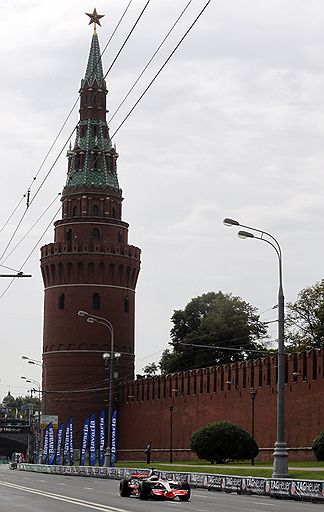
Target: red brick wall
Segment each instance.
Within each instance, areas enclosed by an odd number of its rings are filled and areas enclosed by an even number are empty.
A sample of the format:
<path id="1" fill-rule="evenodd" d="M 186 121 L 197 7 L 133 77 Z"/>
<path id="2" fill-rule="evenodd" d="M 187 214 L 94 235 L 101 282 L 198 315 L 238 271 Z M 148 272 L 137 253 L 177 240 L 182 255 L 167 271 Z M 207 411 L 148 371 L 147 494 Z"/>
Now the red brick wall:
<path id="1" fill-rule="evenodd" d="M 223 420 L 230 421 L 251 432 L 251 388 L 257 391 L 255 402 L 255 437 L 260 449 L 269 449 L 261 452 L 260 457 L 270 459 L 276 438 L 276 357 L 224 367 L 216 367 L 179 373 L 164 377 L 147 378 L 128 383 L 122 390 L 119 418 L 119 458 L 124 459 L 144 458 L 143 451 L 148 441 L 152 440 L 153 454 L 160 459 L 169 457 L 170 437 L 170 405 L 173 401 L 173 443 L 175 459 L 190 459 L 190 438 L 193 431 L 208 422 Z M 287 355 L 286 376 L 286 438 L 289 449 L 299 448 L 290 455 L 294 459 L 312 456 L 312 452 L 299 449 L 311 446 L 313 440 L 324 427 L 323 399 L 324 395 L 323 362 L 324 350 L 313 352 Z M 244 382 L 244 371 L 246 375 Z"/>

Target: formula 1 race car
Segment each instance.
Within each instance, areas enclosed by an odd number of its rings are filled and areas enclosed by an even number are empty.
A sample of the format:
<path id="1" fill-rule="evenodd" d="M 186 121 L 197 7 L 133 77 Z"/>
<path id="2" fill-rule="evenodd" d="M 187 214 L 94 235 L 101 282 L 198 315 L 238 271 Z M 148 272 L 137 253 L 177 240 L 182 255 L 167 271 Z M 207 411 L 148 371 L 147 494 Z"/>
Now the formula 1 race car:
<path id="1" fill-rule="evenodd" d="M 155 499 L 164 500 L 172 500 L 178 497 L 180 501 L 189 501 L 191 493 L 190 485 L 186 482 L 182 482 L 173 480 L 165 480 L 160 478 L 154 474 L 148 477 L 140 474 L 132 474 L 129 478 L 125 478 L 120 481 L 119 490 L 121 497 L 130 497 L 132 496 L 137 497 L 141 500 Z"/>

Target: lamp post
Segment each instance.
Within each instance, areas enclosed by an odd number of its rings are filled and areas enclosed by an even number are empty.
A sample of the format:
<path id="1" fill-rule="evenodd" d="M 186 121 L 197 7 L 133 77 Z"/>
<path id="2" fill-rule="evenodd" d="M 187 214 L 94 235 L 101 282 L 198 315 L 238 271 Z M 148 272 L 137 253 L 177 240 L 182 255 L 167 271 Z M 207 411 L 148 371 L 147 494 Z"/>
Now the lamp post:
<path id="1" fill-rule="evenodd" d="M 23 355 L 21 358 L 24 360 L 26 360 L 28 364 L 35 365 L 41 367 L 43 370 L 43 365 L 42 361 L 31 358 L 27 356 Z M 45 380 L 43 375 L 43 381 L 44 387 L 43 386 L 42 398 L 43 412 L 45 415 L 46 409 L 46 393 Z"/>
<path id="2" fill-rule="evenodd" d="M 173 418 L 174 400 L 174 396 L 176 396 L 177 390 L 178 389 L 172 389 L 171 394 L 169 405 L 170 419 L 170 423 L 169 430 L 170 438 L 169 443 L 170 441 L 169 452 L 169 462 L 173 464 Z"/>
<path id="3" fill-rule="evenodd" d="M 39 382 L 33 379 L 28 378 L 24 376 L 22 376 L 21 379 L 25 380 L 26 383 L 31 383 L 37 386 L 38 389 L 37 390 L 33 389 L 31 391 L 31 398 L 32 396 L 33 391 L 37 391 L 39 395 L 38 408 L 37 412 L 38 420 L 38 429 L 40 429 L 40 418 L 41 414 L 40 407 L 40 397 L 42 392 L 41 391 L 41 387 Z M 37 442 L 36 437 L 37 434 L 35 434 L 35 442 Z M 29 417 L 29 427 L 30 425 L 30 415 Z"/>
<path id="4" fill-rule="evenodd" d="M 255 400 L 257 393 L 257 391 L 253 389 L 252 389 L 250 393 L 251 401 L 251 432 L 252 440 L 254 441 L 255 420 Z M 254 457 L 252 453 L 251 460 L 251 465 L 254 466 Z M 253 446 L 252 449 L 253 451 Z"/>
<path id="5" fill-rule="evenodd" d="M 103 358 L 105 362 L 109 361 L 110 363 L 109 381 L 108 394 L 108 415 L 107 444 L 105 456 L 105 466 L 111 466 L 111 454 L 112 428 L 112 396 L 114 373 L 114 358 L 118 353 L 114 354 L 114 329 L 111 323 L 108 319 L 91 314 L 84 311 L 78 311 L 78 315 L 81 317 L 85 317 L 88 323 L 92 324 L 97 323 L 104 325 L 110 332 L 110 353 L 104 353 Z M 119 352 L 117 356 L 120 356 Z"/>
<path id="6" fill-rule="evenodd" d="M 276 253 L 278 258 L 279 270 L 278 309 L 278 370 L 277 393 L 277 436 L 274 449 L 273 458 L 273 478 L 284 478 L 288 477 L 288 458 L 287 445 L 285 439 L 285 357 L 284 334 L 284 300 L 282 276 L 282 253 L 281 248 L 278 242 L 271 234 L 259 229 L 241 224 L 236 220 L 225 218 L 223 222 L 226 226 L 234 226 L 246 228 L 261 235 L 257 236 L 247 231 L 239 231 L 237 235 L 241 238 L 254 238 L 262 241 L 272 246 Z"/>

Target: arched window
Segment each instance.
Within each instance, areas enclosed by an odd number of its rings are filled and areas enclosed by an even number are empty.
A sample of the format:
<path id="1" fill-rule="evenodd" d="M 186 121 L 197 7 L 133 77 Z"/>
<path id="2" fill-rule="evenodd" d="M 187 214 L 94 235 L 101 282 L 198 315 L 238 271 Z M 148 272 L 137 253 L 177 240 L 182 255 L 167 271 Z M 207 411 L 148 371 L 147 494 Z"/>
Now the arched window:
<path id="1" fill-rule="evenodd" d="M 129 298 L 127 297 L 125 297 L 124 302 L 124 311 L 125 313 L 129 313 Z"/>
<path id="2" fill-rule="evenodd" d="M 100 239 L 100 230 L 98 228 L 94 228 L 92 232 L 92 240 L 97 241 L 101 240 Z"/>
<path id="3" fill-rule="evenodd" d="M 77 216 L 77 206 L 74 206 L 72 210 L 72 216 L 75 217 Z"/>
<path id="4" fill-rule="evenodd" d="M 58 309 L 63 310 L 65 307 L 65 296 L 64 294 L 60 294 L 58 300 Z"/>
<path id="5" fill-rule="evenodd" d="M 92 210 L 92 212 L 93 216 L 99 216 L 99 209 L 98 205 L 93 205 Z"/>
<path id="6" fill-rule="evenodd" d="M 92 308 L 97 310 L 100 309 L 101 302 L 100 295 L 98 293 L 94 293 L 92 299 Z"/>
<path id="7" fill-rule="evenodd" d="M 112 209 L 112 217 L 115 218 L 116 218 L 116 210 L 114 206 Z"/>

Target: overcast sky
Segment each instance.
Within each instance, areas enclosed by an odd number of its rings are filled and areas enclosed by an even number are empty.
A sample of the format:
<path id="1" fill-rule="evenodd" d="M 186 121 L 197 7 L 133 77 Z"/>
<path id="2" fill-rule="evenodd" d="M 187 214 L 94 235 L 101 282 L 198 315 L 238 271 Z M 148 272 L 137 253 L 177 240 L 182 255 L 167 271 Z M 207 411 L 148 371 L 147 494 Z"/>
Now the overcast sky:
<path id="1" fill-rule="evenodd" d="M 255 240 L 239 240 L 235 229 L 224 228 L 223 217 L 237 218 L 242 223 L 270 231 L 281 242 L 284 260 L 284 289 L 287 302 L 295 300 L 299 290 L 323 278 L 324 164 L 324 0 L 213 0 L 149 91 L 114 139 L 119 154 L 118 173 L 124 196 L 124 220 L 130 223 L 129 241 L 142 249 L 142 267 L 137 288 L 136 337 L 137 372 L 150 362 L 158 359 L 169 341 L 170 319 L 174 309 L 183 308 L 190 299 L 205 292 L 221 290 L 238 296 L 256 306 L 260 313 L 276 305 L 278 265 L 275 254 L 268 245 Z M 11 0 L 4 3 L 0 20 L 1 114 L 0 130 L 1 164 L 0 229 L 26 191 L 74 102 L 84 73 L 92 34 L 85 12 L 92 12 L 94 5 L 84 0 Z M 32 231 L 2 264 L 18 270 L 32 250 L 36 248 L 23 268 L 33 278 L 16 280 L 0 300 L 0 399 L 10 389 L 14 395 L 25 394 L 30 387 L 19 378 L 23 375 L 39 380 L 40 372 L 20 359 L 23 354 L 41 360 L 42 344 L 43 289 L 39 266 L 39 246 L 53 241 L 53 218 L 61 203 L 56 201 Z M 112 114 L 188 0 L 151 0 L 137 28 L 108 76 L 108 108 Z M 207 1 L 193 0 L 183 18 L 123 107 L 109 125 L 111 135 Z M 65 185 L 66 159 L 64 151 L 25 216 L 7 254 L 11 251 Z M 130 0 L 96 0 L 97 13 L 106 14 L 98 31 L 102 50 Z M 133 0 L 124 20 L 103 56 L 103 69 L 107 69 L 147 0 Z M 32 186 L 32 199 L 79 118 L 75 109 L 51 155 Z M 0 235 L 1 255 L 25 210 L 24 201 Z M 1 295 L 11 280 L 3 278 L 0 282 Z M 275 313 L 270 311 L 260 316 L 264 321 L 273 318 Z M 269 332 L 271 339 L 277 338 L 274 323 Z M 50 228 L 38 242 L 49 223 Z"/>

